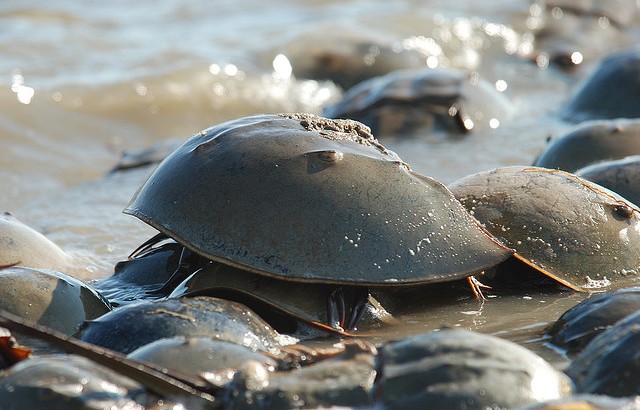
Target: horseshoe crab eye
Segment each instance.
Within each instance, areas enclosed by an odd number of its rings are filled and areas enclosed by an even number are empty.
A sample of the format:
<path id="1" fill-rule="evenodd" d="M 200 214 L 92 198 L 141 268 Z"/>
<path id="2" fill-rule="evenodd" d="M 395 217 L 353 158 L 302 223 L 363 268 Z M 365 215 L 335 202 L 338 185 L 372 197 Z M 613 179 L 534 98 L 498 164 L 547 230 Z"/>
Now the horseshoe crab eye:
<path id="1" fill-rule="evenodd" d="M 320 151 L 316 152 L 316 154 L 319 160 L 326 162 L 332 162 L 339 161 L 343 159 L 343 153 L 338 151 L 332 150 L 326 150 L 324 151 Z"/>
<path id="2" fill-rule="evenodd" d="M 620 204 L 615 206 L 614 206 L 613 210 L 614 216 L 615 216 L 623 220 L 627 220 L 631 218 L 633 216 L 633 212 L 634 212 L 633 208 L 625 204 Z"/>

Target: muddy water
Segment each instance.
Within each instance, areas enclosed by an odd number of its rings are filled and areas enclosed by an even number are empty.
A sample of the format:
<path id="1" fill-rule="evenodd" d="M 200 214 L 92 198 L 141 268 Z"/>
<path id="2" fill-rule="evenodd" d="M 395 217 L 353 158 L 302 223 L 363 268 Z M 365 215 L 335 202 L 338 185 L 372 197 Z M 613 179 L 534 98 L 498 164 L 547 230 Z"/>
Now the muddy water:
<path id="1" fill-rule="evenodd" d="M 494 129 L 485 129 L 460 139 L 432 132 L 408 139 L 393 135 L 380 140 L 414 169 L 447 183 L 471 173 L 503 165 L 530 164 L 543 146 L 546 137 L 569 128 L 555 114 L 597 60 L 586 59 L 571 73 L 531 62 L 536 28 L 540 26 L 540 8 L 525 0 L 411 2 L 317 1 L 312 2 L 239 0 L 234 2 L 154 1 L 92 3 L 64 0 L 55 2 L 8 2 L 0 6 L 0 103 L 3 108 L 0 114 L 0 211 L 8 211 L 45 234 L 79 259 L 73 274 L 88 281 L 112 274 L 113 265 L 155 232 L 121 210 L 151 169 L 108 175 L 123 151 L 142 149 L 157 141 L 186 137 L 219 121 L 255 113 L 305 111 L 319 114 L 324 106 L 339 99 L 343 91 L 331 82 L 295 78 L 277 55 L 282 53 L 294 67 L 308 53 L 321 46 L 344 47 L 337 34 L 365 38 L 383 44 L 409 44 L 425 38 L 438 50 L 437 65 L 475 71 L 507 97 L 514 109 L 513 119 Z M 372 330 L 378 339 L 392 339 L 444 326 L 461 327 L 499 335 L 526 345 L 562 366 L 562 356 L 545 347 L 539 338 L 544 328 L 583 297 L 566 291 L 542 293 L 528 290 L 507 295 L 492 294 L 484 304 L 468 296 L 425 312 L 407 314 L 396 327 Z M 640 39 L 637 26 L 620 35 L 603 26 L 603 36 L 594 35 L 592 43 L 611 52 Z"/>

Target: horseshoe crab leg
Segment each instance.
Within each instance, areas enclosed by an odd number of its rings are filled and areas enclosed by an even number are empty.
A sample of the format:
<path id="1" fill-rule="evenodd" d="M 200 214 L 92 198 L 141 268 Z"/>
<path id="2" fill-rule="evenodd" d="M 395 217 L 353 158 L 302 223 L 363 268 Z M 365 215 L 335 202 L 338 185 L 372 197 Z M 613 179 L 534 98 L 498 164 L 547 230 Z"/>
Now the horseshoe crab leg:
<path id="1" fill-rule="evenodd" d="M 328 325 L 335 329 L 348 331 L 354 329 L 357 323 L 361 318 L 364 313 L 369 297 L 369 293 L 367 287 L 355 287 L 355 289 L 350 289 L 348 296 L 343 287 L 338 287 L 330 292 L 328 299 Z"/>
<path id="2" fill-rule="evenodd" d="M 482 294 L 482 289 L 491 289 L 492 287 L 484 284 L 479 281 L 475 276 L 468 276 L 467 280 L 472 291 L 477 299 L 483 302 L 487 300 L 483 293 Z"/>

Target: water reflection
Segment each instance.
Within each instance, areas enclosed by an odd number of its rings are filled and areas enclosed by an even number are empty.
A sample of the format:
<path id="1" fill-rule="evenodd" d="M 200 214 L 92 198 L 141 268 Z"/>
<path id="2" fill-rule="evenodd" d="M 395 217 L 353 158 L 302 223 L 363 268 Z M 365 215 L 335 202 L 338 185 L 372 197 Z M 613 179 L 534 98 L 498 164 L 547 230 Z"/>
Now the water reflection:
<path id="1" fill-rule="evenodd" d="M 432 301 L 423 301 L 422 308 L 413 310 L 397 316 L 399 320 L 397 325 L 376 329 L 362 329 L 363 332 L 373 333 L 378 340 L 395 340 L 414 334 L 446 328 L 460 328 L 498 336 L 521 344 L 537 353 L 559 368 L 567 364 L 567 359 L 562 353 L 545 345 L 544 335 L 548 327 L 552 324 L 567 310 L 588 297 L 588 294 L 574 292 L 556 286 L 534 287 L 529 289 L 493 290 L 488 292 L 486 301 L 477 300 L 470 291 L 462 286 L 453 292 L 447 292 L 441 285 L 431 286 L 433 291 L 425 288 L 424 297 L 432 297 Z M 414 303 L 412 299 L 407 305 Z"/>

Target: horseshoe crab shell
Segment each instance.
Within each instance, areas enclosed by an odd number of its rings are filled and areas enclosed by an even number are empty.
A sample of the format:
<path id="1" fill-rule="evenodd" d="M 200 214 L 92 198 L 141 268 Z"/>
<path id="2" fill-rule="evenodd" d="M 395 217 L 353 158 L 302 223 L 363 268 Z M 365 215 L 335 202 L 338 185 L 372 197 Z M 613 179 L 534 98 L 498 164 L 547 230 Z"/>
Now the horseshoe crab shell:
<path id="1" fill-rule="evenodd" d="M 124 212 L 133 215 L 207 258 L 264 275 L 299 281 L 348 284 L 404 284 L 445 281 L 468 276 L 495 265 L 509 256 L 511 252 L 487 234 L 440 182 L 413 172 L 396 154 L 386 149 L 373 138 L 367 127 L 354 121 L 326 119 L 307 114 L 258 115 L 224 123 L 195 135 L 163 162 L 137 192 Z"/>
<path id="2" fill-rule="evenodd" d="M 66 334 L 71 334 L 78 330 L 84 321 L 96 318 L 111 311 L 111 305 L 96 291 L 90 286 L 75 278 L 57 271 L 46 269 L 36 269 L 20 266 L 14 266 L 0 270 L 0 309 Z"/>
<path id="3" fill-rule="evenodd" d="M 545 0 L 536 3 L 539 13 L 532 13 L 532 17 L 538 21 L 534 30 L 536 48 L 540 52 L 535 52 L 536 62 L 539 66 L 544 67 L 549 63 L 555 63 L 559 68 L 570 71 L 599 59 L 617 49 L 623 48 L 634 43 L 627 30 L 634 28 L 638 18 L 640 10 L 634 2 L 623 0 L 609 0 L 605 2 L 594 0 Z"/>
<path id="4" fill-rule="evenodd" d="M 587 166 L 576 171 L 576 175 L 612 190 L 635 204 L 640 204 L 640 155 L 635 155 L 617 160 L 605 161 Z"/>
<path id="5" fill-rule="evenodd" d="M 317 41 L 317 34 L 315 30 L 309 35 L 296 38 L 291 45 L 285 48 L 285 53 L 290 60 L 294 76 L 299 79 L 330 80 L 346 90 L 367 79 L 386 74 L 395 70 L 401 69 L 425 67 L 428 57 L 437 58 L 438 49 L 428 50 L 424 47 L 409 48 L 400 42 L 392 43 L 357 33 L 346 33 L 342 28 L 328 33 L 321 43 Z"/>
<path id="6" fill-rule="evenodd" d="M 46 268 L 61 271 L 65 271 L 72 263 L 72 258 L 50 240 L 43 235 L 20 221 L 8 212 L 4 212 L 0 217 L 0 266 L 17 264 L 34 268 Z"/>
<path id="7" fill-rule="evenodd" d="M 549 329 L 547 333 L 550 343 L 566 351 L 570 356 L 581 351 L 592 339 L 628 315 L 640 310 L 640 288 L 626 288 L 611 292 L 601 293 L 587 299 L 565 312 Z"/>
<path id="8" fill-rule="evenodd" d="M 569 379 L 536 354 L 514 343 L 497 337 L 460 329 L 442 329 L 409 337 L 383 345 L 380 349 L 383 367 L 380 376 L 383 380 L 385 408 L 392 409 L 422 408 L 429 409 L 458 409 L 517 408 L 527 403 L 558 398 L 572 394 Z"/>
<path id="9" fill-rule="evenodd" d="M 144 362 L 151 363 L 185 374 L 196 377 L 205 372 L 218 371 L 224 369 L 236 369 L 245 362 L 251 360 L 256 361 L 268 368 L 275 368 L 278 364 L 275 358 L 262 352 L 240 344 L 208 337 L 199 336 L 186 338 L 182 337 L 163 338 L 142 346 L 128 354 L 128 358 Z"/>
<path id="10" fill-rule="evenodd" d="M 169 298 L 188 297 L 202 295 L 218 297 L 237 301 L 243 303 L 260 315 L 264 317 L 265 309 L 272 309 L 299 320 L 327 330 L 329 328 L 321 325 L 331 323 L 327 310 L 327 301 L 334 287 L 321 283 L 296 283 L 292 285 L 288 282 L 260 275 L 219 263 L 211 262 L 185 279 L 170 295 Z M 395 319 L 391 316 L 374 296 L 368 295 L 368 302 L 370 306 L 361 321 L 370 324 L 394 323 Z M 274 321 L 267 320 L 275 329 L 280 330 Z"/>
<path id="11" fill-rule="evenodd" d="M 623 318 L 591 340 L 566 369 L 566 373 L 575 383 L 577 392 L 584 393 L 601 394 L 615 397 L 636 396 L 640 393 L 640 385 L 637 381 L 640 377 L 640 351 L 638 347 L 640 343 L 640 333 L 638 329 L 640 325 L 640 312 L 636 311 Z"/>
<path id="12" fill-rule="evenodd" d="M 154 301 L 143 301 L 121 307 L 90 321 L 85 322 L 77 335 L 84 341 L 126 354 L 130 353 L 140 347 L 160 339 L 179 336 L 184 337 L 207 337 L 242 344 L 255 350 L 277 353 L 279 345 L 279 334 L 253 312 L 240 303 L 209 297 L 200 296 L 191 298 L 169 299 Z"/>
<path id="13" fill-rule="evenodd" d="M 586 79 L 562 112 L 563 119 L 572 122 L 578 122 L 593 119 L 620 118 L 640 118 L 640 48 L 635 48 L 611 55 L 604 59 L 592 75 Z"/>
<path id="14" fill-rule="evenodd" d="M 435 129 L 459 134 L 463 134 L 482 126 L 494 128 L 511 117 L 512 111 L 507 99 L 488 83 L 474 75 L 469 75 L 455 70 L 426 69 L 398 70 L 383 76 L 370 79 L 359 84 L 348 91 L 340 102 L 325 109 L 324 116 L 335 118 L 348 118 L 360 121 L 370 127 L 377 136 L 411 134 L 420 129 Z"/>
<path id="15" fill-rule="evenodd" d="M 640 120 L 616 119 L 618 120 L 603 120 L 586 122 L 573 129 L 568 133 L 557 138 L 553 138 L 540 155 L 535 162 L 534 166 L 549 168 L 558 168 L 568 172 L 575 172 L 581 167 L 605 160 L 619 159 L 636 154 L 640 154 Z"/>
<path id="16" fill-rule="evenodd" d="M 500 168 L 471 175 L 452 184 L 450 188 L 466 208 L 494 235 L 516 251 L 514 256 L 561 283 L 577 291 L 591 291 L 601 288 L 610 289 L 637 285 L 640 278 L 640 209 L 606 188 L 583 180 L 576 176 L 562 171 L 531 167 L 516 167 Z"/>
<path id="17" fill-rule="evenodd" d="M 144 386 L 128 377 L 78 355 L 64 355 L 56 354 L 37 357 L 22 361 L 4 372 L 0 377 L 0 402 L 3 408 L 18 408 L 31 409 L 44 408 L 55 410 L 73 410 L 106 408 L 137 409 L 157 406 L 160 397 L 144 391 Z M 171 408 L 172 402 L 164 402 Z"/>

